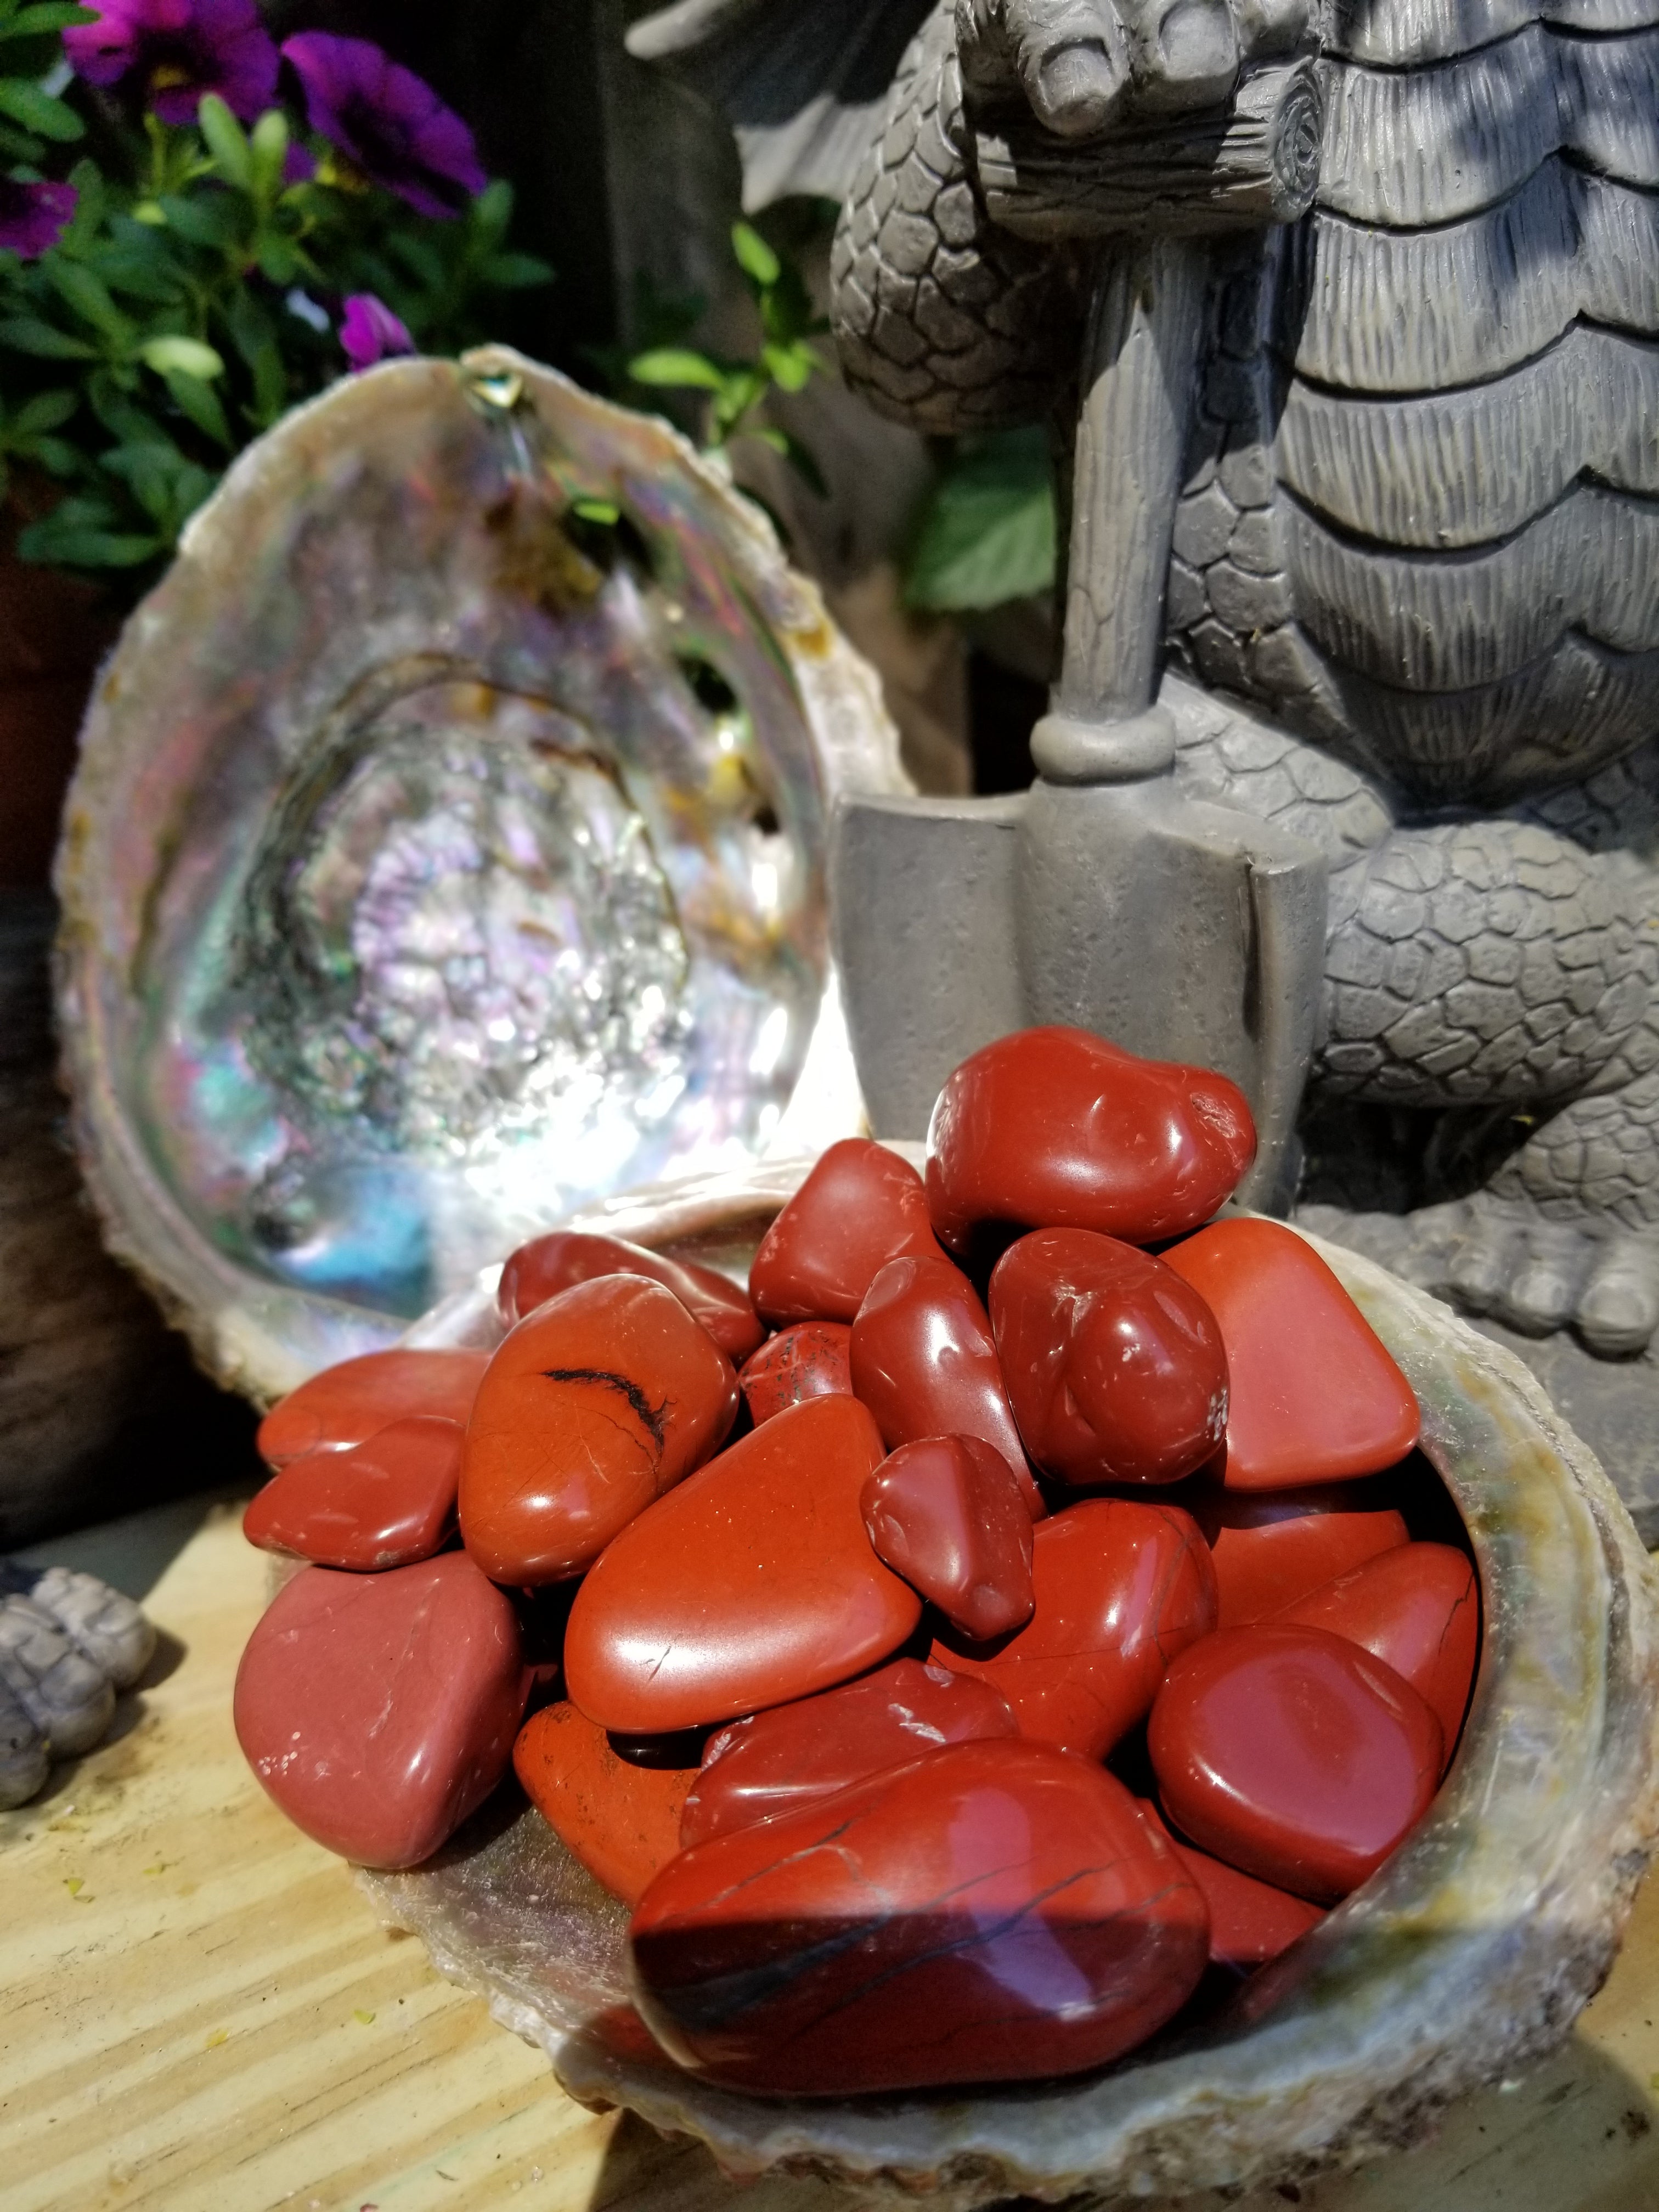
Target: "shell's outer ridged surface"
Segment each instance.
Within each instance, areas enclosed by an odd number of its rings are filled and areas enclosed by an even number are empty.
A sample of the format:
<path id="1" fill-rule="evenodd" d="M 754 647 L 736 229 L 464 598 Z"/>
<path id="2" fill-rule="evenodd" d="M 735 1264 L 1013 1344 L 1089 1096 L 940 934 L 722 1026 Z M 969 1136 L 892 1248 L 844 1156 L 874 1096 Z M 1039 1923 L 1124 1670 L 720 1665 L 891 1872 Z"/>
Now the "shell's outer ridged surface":
<path id="1" fill-rule="evenodd" d="M 614 407 L 514 354 L 490 348 L 461 362 L 401 360 L 338 384 L 251 447 L 188 528 L 173 569 L 133 617 L 95 691 L 59 858 L 58 1009 L 80 1153 L 112 1247 L 143 1275 L 215 1375 L 266 1401 L 329 1362 L 382 1346 L 489 1259 L 574 1208 L 652 1177 L 745 1165 L 775 1139 L 808 1053 L 839 1020 L 829 953 L 823 854 L 837 793 L 907 789 L 875 676 L 831 628 L 814 587 L 787 566 L 769 522 L 665 423 Z"/>
<path id="2" fill-rule="evenodd" d="M 545 2050 L 561 2084 L 585 2105 L 629 2106 L 660 2129 L 700 2138 L 733 2176 L 781 2170 L 934 2197 L 963 2211 L 1018 2193 L 1052 2203 L 1085 2191 L 1097 2202 L 1303 2179 L 1325 2167 L 1353 2166 L 1425 2135 L 1447 2100 L 1551 2051 L 1605 1977 L 1659 1832 L 1659 1579 L 1607 1477 L 1520 1363 L 1431 1299 L 1356 1255 L 1310 1237 L 1404 1369 L 1423 1407 L 1423 1444 L 1462 1513 L 1478 1558 L 1486 1635 L 1472 1709 L 1456 1758 L 1425 1821 L 1383 1869 L 1193 2040 L 1150 2049 L 1106 2075 L 979 2096 L 902 2096 L 833 2104 L 748 2099 L 705 2086 L 660 2063 L 615 2056 L 586 2031 L 599 2013 L 623 2001 L 623 1909 L 590 1881 L 533 1814 L 506 1811 L 412 1874 L 358 1876 L 385 1919 L 419 1934 L 441 1972 L 487 1996 L 499 2021 Z M 676 1250 L 749 1249 L 804 1166 L 756 1183 L 733 1178 L 656 1211 L 650 1191 L 613 1207 L 621 1235 Z M 425 1340 L 494 1341 L 483 1289 L 422 1325 Z"/>

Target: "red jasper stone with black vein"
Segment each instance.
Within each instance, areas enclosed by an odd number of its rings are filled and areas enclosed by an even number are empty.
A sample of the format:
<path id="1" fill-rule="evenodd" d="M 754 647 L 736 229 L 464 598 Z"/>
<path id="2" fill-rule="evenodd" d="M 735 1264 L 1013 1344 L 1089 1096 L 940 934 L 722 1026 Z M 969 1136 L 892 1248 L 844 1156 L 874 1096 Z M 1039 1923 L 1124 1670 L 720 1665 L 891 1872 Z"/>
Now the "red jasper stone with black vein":
<path id="1" fill-rule="evenodd" d="M 1134 2046 L 1176 2011 L 1199 1980 L 1208 1950 L 1208 1914 L 1200 1892 L 1120 1784 L 1101 1768 L 1039 1744 L 997 1739 L 955 1745 L 844 1790 L 795 1814 L 722 1834 L 670 1862 L 639 1902 L 629 1931 L 630 1978 L 635 2003 L 670 2057 L 708 2081 L 760 2094 L 836 2096 L 1056 2075 L 1101 2066 Z"/>

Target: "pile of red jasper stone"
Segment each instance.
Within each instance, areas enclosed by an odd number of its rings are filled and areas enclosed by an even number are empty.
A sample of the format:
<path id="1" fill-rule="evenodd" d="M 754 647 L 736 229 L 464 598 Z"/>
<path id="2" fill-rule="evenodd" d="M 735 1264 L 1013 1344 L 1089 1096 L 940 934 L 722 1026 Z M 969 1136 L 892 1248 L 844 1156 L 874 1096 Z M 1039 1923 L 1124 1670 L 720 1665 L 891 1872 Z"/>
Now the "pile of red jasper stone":
<path id="1" fill-rule="evenodd" d="M 753 2093 L 824 2095 L 1059 2075 L 1111 2062 L 1172 2019 L 1200 1987 L 1276 1958 L 1392 1852 L 1429 1806 L 1461 1729 L 1480 1644 L 1477 1581 L 1443 1490 L 1437 1541 L 1412 1538 L 1425 1488 L 1413 1391 L 1334 1275 L 1290 1229 L 1249 1216 L 1214 1219 L 1254 1155 L 1245 1100 L 1218 1074 L 1138 1059 L 1085 1032 L 1051 1027 L 995 1042 L 953 1073 L 932 1118 L 925 1178 L 872 1141 L 831 1146 L 766 1234 L 744 1293 L 722 1274 L 604 1237 L 555 1232 L 515 1252 L 501 1275 L 499 1349 L 375 1353 L 319 1374 L 271 1412 L 259 1441 L 276 1474 L 246 1512 L 251 1540 L 313 1562 L 287 1583 L 252 1637 L 235 1689 L 239 1738 L 270 1795 L 313 1838 L 371 1867 L 415 1865 L 441 1846 L 513 1767 L 533 1805 L 598 1881 L 630 1905 L 629 1966 L 637 2012 L 664 2051 L 701 2076 Z"/>

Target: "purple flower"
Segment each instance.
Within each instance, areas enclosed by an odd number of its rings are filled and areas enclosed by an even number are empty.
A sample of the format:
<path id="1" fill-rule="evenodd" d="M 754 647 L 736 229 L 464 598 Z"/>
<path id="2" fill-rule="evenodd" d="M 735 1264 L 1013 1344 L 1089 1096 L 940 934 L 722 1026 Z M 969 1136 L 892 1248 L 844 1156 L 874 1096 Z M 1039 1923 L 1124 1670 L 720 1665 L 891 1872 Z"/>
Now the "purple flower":
<path id="1" fill-rule="evenodd" d="M 76 186 L 62 182 L 21 183 L 0 177 L 0 249 L 15 252 L 26 260 L 35 258 L 56 244 L 74 214 L 79 196 Z"/>
<path id="2" fill-rule="evenodd" d="M 194 122 L 202 95 L 215 93 L 246 123 L 255 119 L 273 103 L 279 66 L 276 49 L 264 27 L 253 0 L 88 0 L 98 9 L 98 22 L 70 27 L 63 33 L 66 54 L 75 70 L 90 83 L 109 86 L 131 75 L 139 78 L 146 102 L 162 123 L 184 125 Z"/>
<path id="3" fill-rule="evenodd" d="M 349 158 L 373 181 L 391 190 L 425 216 L 445 218 L 459 213 L 465 198 L 481 193 L 487 183 L 470 130 L 420 77 L 393 62 L 380 47 L 368 40 L 305 31 L 286 40 L 281 50 L 303 84 L 310 125 Z"/>
<path id="4" fill-rule="evenodd" d="M 414 353 L 414 343 L 404 324 L 374 295 L 364 294 L 347 296 L 338 335 L 354 374 L 368 368 L 387 356 Z"/>

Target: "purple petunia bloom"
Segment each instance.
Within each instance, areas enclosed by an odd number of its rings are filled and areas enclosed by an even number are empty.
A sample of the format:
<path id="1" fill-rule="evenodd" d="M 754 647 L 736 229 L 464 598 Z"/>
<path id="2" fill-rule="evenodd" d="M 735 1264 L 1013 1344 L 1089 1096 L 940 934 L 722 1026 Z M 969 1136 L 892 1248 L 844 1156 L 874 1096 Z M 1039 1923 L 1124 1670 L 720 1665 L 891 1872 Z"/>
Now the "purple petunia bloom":
<path id="1" fill-rule="evenodd" d="M 401 320 L 374 295 L 366 294 L 347 296 L 338 336 L 355 374 L 368 368 L 388 356 L 413 353 L 416 349 L 410 334 Z"/>
<path id="2" fill-rule="evenodd" d="M 425 216 L 446 218 L 458 214 L 465 198 L 481 193 L 487 183 L 470 130 L 420 77 L 395 63 L 373 42 L 318 32 L 303 32 L 286 40 L 281 50 L 303 84 L 310 125 L 349 158 L 371 180 L 393 191 Z"/>
<path id="3" fill-rule="evenodd" d="M 78 200 L 76 187 L 63 182 L 21 183 L 0 177 L 0 250 L 14 251 L 25 259 L 34 259 L 56 244 L 72 217 Z"/>
<path id="4" fill-rule="evenodd" d="M 139 78 L 147 104 L 161 122 L 173 125 L 193 123 L 203 94 L 215 93 L 245 122 L 252 122 L 273 104 L 279 66 L 276 51 L 252 0 L 88 0 L 99 12 L 98 22 L 67 27 L 63 34 L 66 55 L 76 73 L 90 83 L 106 87 L 131 76 Z"/>

